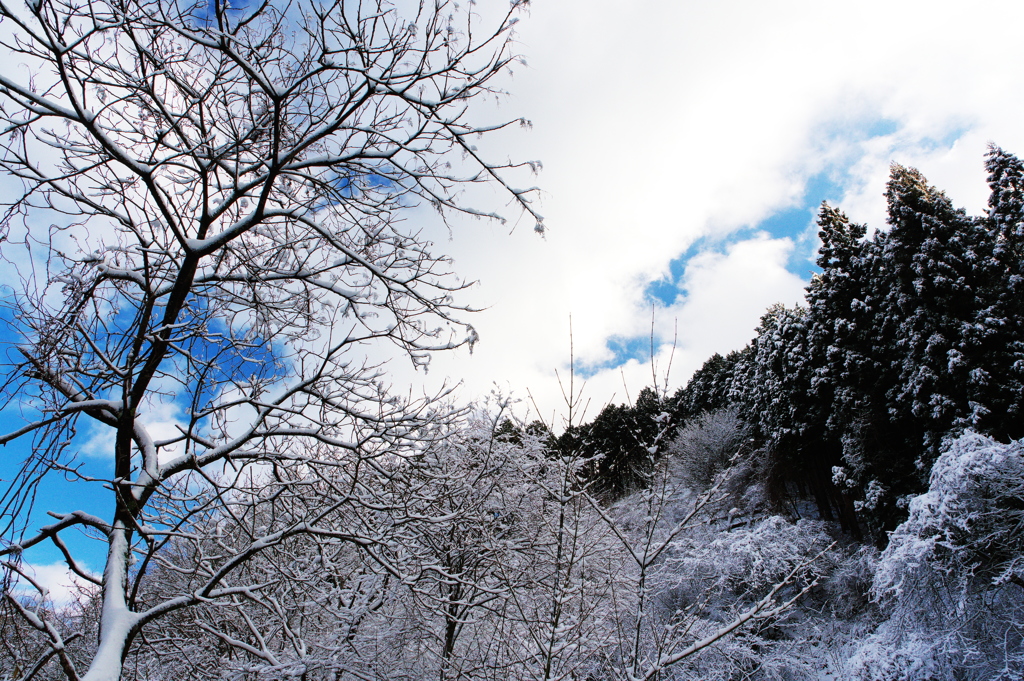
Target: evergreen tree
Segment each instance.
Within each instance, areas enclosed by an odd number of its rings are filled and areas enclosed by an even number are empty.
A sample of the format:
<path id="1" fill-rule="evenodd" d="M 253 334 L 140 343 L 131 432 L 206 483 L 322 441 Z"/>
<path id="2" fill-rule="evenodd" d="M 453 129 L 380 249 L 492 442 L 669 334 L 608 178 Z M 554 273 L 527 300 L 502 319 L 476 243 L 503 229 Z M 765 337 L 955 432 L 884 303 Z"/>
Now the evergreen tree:
<path id="1" fill-rule="evenodd" d="M 969 428 L 1005 437 L 1024 436 L 1020 418 L 1024 402 L 1024 163 L 994 147 L 987 160 L 992 195 L 988 218 L 970 218 L 916 170 L 893 164 L 887 190 L 889 230 L 865 240 L 866 230 L 824 202 L 818 216 L 822 247 L 817 261 L 822 270 L 807 288 L 808 311 L 773 308 L 765 315 L 747 358 L 731 379 L 746 416 L 763 439 L 775 490 L 795 482 L 812 493 L 825 519 L 835 510 L 850 528 L 857 527 L 849 494 L 859 494 L 862 516 L 880 538 L 904 517 L 899 500 L 921 491 L 944 438 Z M 835 469 L 839 488 L 827 473 Z"/>
<path id="2" fill-rule="evenodd" d="M 986 407 L 978 420 L 977 429 L 1003 439 L 1018 439 L 1024 437 L 1024 312 L 1024 163 L 994 145 L 989 152 L 986 164 L 991 191 L 987 224 L 992 248 L 987 264 L 991 272 L 985 303 L 976 313 L 970 337 L 985 362 L 973 376 L 973 401 Z"/>
<path id="3" fill-rule="evenodd" d="M 808 344 L 815 366 L 810 388 L 818 401 L 828 406 L 827 425 L 830 433 L 840 433 L 849 420 L 849 415 L 859 412 L 861 396 L 857 386 L 857 377 L 874 373 L 869 345 L 870 339 L 870 311 L 866 303 L 865 255 L 872 245 L 863 241 L 866 231 L 866 226 L 853 223 L 841 212 L 823 202 L 818 216 L 819 234 L 822 244 L 816 263 L 823 271 L 813 277 L 807 292 L 810 316 Z"/>
<path id="4" fill-rule="evenodd" d="M 853 535 L 860 534 L 851 501 L 833 483 L 832 468 L 840 462 L 838 446 L 827 447 L 828 402 L 821 401 L 812 386 L 821 373 L 811 345 L 812 318 L 806 307 L 788 308 L 776 304 L 763 317 L 747 356 L 735 373 L 735 387 L 742 398 L 742 414 L 763 443 L 765 480 L 769 492 L 778 504 L 790 498 L 793 493 L 807 493 L 815 500 L 821 519 L 838 521 Z"/>
<path id="5" fill-rule="evenodd" d="M 892 359 L 886 368 L 893 373 L 887 400 L 890 413 L 910 426 L 906 445 L 917 446 L 918 431 L 924 446 L 923 463 L 930 466 L 939 450 L 942 436 L 956 425 L 975 425 L 968 397 L 972 371 L 978 368 L 975 354 L 963 331 L 973 323 L 986 282 L 984 262 L 992 246 L 981 221 L 967 216 L 963 209 L 955 209 L 944 193 L 926 184 L 920 172 L 894 164 L 887 194 L 891 230 L 877 239 L 882 245 L 883 268 L 875 282 L 880 308 L 877 357 L 887 352 Z"/>
<path id="6" fill-rule="evenodd" d="M 829 362 L 838 397 L 833 422 L 839 429 L 846 472 L 862 493 L 864 515 L 879 537 L 904 517 L 899 498 L 921 491 L 944 436 L 953 429 L 977 424 L 977 415 L 986 411 L 972 396 L 971 384 L 980 376 L 978 346 L 967 335 L 979 307 L 979 296 L 987 288 L 986 251 L 991 249 L 984 224 L 953 205 L 944 193 L 930 186 L 917 170 L 893 165 L 887 191 L 890 230 L 865 243 L 861 256 L 850 261 L 856 284 L 843 296 L 851 301 L 850 314 L 839 324 L 829 316 L 838 312 L 828 296 L 817 295 L 819 322 L 825 329 L 850 329 L 849 338 L 835 337 L 839 362 Z"/>
<path id="7" fill-rule="evenodd" d="M 854 535 L 863 521 L 880 540 L 906 516 L 904 500 L 923 491 L 930 468 L 945 440 L 968 428 L 1003 438 L 1024 438 L 1024 213 L 1024 162 L 994 146 L 986 161 L 992 193 L 986 218 L 970 217 L 914 169 L 893 164 L 886 194 L 890 229 L 866 239 L 867 227 L 851 222 L 843 213 L 823 202 L 818 217 L 822 244 L 817 261 L 821 271 L 807 288 L 807 309 L 773 306 L 762 319 L 755 338 L 744 351 L 712 356 L 664 407 L 677 427 L 706 412 L 736 404 L 762 446 L 767 484 L 778 500 L 795 491 L 813 496 L 823 519 L 838 519 Z M 643 482 L 663 422 L 657 417 L 663 407 L 651 389 L 633 406 L 608 406 L 593 422 L 570 434 L 596 456 L 593 475 L 615 497 Z"/>
<path id="8" fill-rule="evenodd" d="M 880 537 L 905 515 L 899 504 L 900 497 L 920 491 L 944 436 L 956 429 L 979 426 L 979 417 L 991 411 L 982 402 L 985 354 L 975 322 L 991 284 L 991 232 L 983 222 L 954 207 L 946 195 L 928 184 L 918 171 L 893 164 L 887 194 L 890 230 L 864 242 L 865 227 L 851 224 L 843 214 L 824 204 L 819 216 L 823 246 L 818 262 L 823 271 L 807 289 L 811 313 L 810 363 L 817 365 L 811 388 L 819 402 L 831 405 L 821 445 L 834 458 L 842 451 L 843 478 L 863 496 L 864 517 Z"/>
<path id="9" fill-rule="evenodd" d="M 666 426 L 658 417 L 662 409 L 661 401 L 653 387 L 645 387 L 638 396 L 634 405 L 607 405 L 593 421 L 581 428 L 581 438 L 585 454 L 595 458 L 592 475 L 600 489 L 612 498 L 617 498 L 644 485 L 652 466 L 661 432 Z"/>
<path id="10" fill-rule="evenodd" d="M 743 356 L 741 351 L 734 351 L 723 357 L 718 352 L 707 360 L 693 375 L 685 386 L 676 391 L 670 401 L 673 423 L 680 427 L 704 412 L 713 412 L 727 407 L 733 400 L 733 380 L 735 368 Z"/>
<path id="11" fill-rule="evenodd" d="M 807 290 L 808 316 L 807 362 L 811 367 L 810 394 L 813 399 L 806 418 L 815 425 L 809 430 L 817 440 L 812 447 L 820 492 L 836 510 L 837 517 L 852 534 L 859 535 L 859 522 L 853 501 L 853 490 L 845 484 L 836 486 L 830 473 L 843 465 L 844 441 L 850 442 L 849 434 L 856 432 L 872 412 L 870 399 L 875 387 L 868 379 L 879 372 L 873 352 L 872 309 L 869 305 L 868 275 L 875 243 L 864 240 L 867 227 L 852 222 L 840 211 L 823 202 L 818 214 L 819 236 L 822 243 L 816 263 L 823 270 L 813 278 Z"/>

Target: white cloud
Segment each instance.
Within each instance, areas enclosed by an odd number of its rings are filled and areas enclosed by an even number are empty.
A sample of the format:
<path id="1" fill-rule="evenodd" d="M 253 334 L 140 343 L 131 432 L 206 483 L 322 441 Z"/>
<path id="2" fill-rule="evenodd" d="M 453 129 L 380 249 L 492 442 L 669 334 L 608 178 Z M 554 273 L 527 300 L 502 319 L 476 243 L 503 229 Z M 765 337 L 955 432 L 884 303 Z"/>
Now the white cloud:
<path id="1" fill-rule="evenodd" d="M 70 571 L 66 563 L 58 562 L 50 564 L 43 564 L 23 563 L 21 567 L 39 586 L 46 590 L 46 598 L 57 607 L 66 606 L 74 602 L 84 593 L 94 587 Z M 30 598 L 38 598 L 39 592 L 32 585 L 22 578 L 16 592 Z"/>
<path id="2" fill-rule="evenodd" d="M 437 360 L 431 374 L 466 380 L 465 396 L 482 395 L 494 380 L 523 394 L 528 387 L 547 406 L 559 401 L 553 370 L 568 366 L 570 314 L 576 359 L 592 364 L 610 361 L 609 337 L 645 337 L 650 326 L 650 304 L 643 289 L 666 274 L 670 263 L 703 236 L 715 241 L 802 201 L 808 178 L 828 170 L 840 181 L 841 206 L 856 220 L 884 226 L 884 183 L 892 160 L 916 167 L 973 213 L 985 209 L 983 155 L 990 140 L 1024 154 L 1024 130 L 1017 119 L 1024 96 L 1024 64 L 1013 41 L 993 34 L 993 22 L 1010 27 L 1024 20 L 1024 5 L 1013 2 L 956 3 L 924 1 L 841 3 L 795 0 L 768 3 L 740 0 L 719 3 L 577 2 L 536 2 L 520 25 L 520 46 L 529 63 L 507 85 L 513 96 L 498 111 L 478 111 L 478 116 L 524 116 L 534 121 L 533 133 L 514 132 L 480 147 L 500 157 L 541 158 L 545 168 L 536 182 L 546 190 L 541 211 L 551 232 L 541 241 L 523 224 L 513 233 L 472 223 L 456 230 L 450 246 L 458 273 L 482 281 L 470 299 L 490 308 L 471 319 L 483 338 L 472 359 L 465 352 Z M 672 388 L 712 353 L 729 351 L 749 339 L 760 314 L 772 301 L 797 302 L 802 284 L 783 267 L 784 241 L 760 237 L 691 260 L 684 282 L 689 296 L 658 317 L 663 341 L 676 314 L 680 330 Z M 594 400 L 625 399 L 619 369 L 590 378 Z M 626 364 L 621 371 L 643 383 L 650 369 Z"/>
<path id="3" fill-rule="evenodd" d="M 772 239 L 762 233 L 753 238 L 730 245 L 725 252 L 705 251 L 689 259 L 681 284 L 690 293 L 671 306 L 655 310 L 656 338 L 661 339 L 656 350 L 653 370 L 650 361 L 629 360 L 623 366 L 606 369 L 588 379 L 588 391 L 597 403 L 622 402 L 634 399 L 642 388 L 655 382 L 662 384 L 670 365 L 669 387 L 678 386 L 711 355 L 741 349 L 751 340 L 754 329 L 767 307 L 777 302 L 793 305 L 802 300 L 804 282 L 785 268 L 792 249 L 789 239 Z M 648 308 L 646 324 L 636 327 L 634 334 L 640 336 L 649 333 L 651 312 Z M 672 342 L 674 335 L 677 339 L 673 349 Z"/>
<path id="4" fill-rule="evenodd" d="M 154 400 L 147 403 L 145 408 L 141 410 L 140 424 L 146 431 L 151 440 L 156 443 L 177 439 L 181 434 L 180 428 L 187 424 L 181 406 L 173 401 Z M 81 455 L 100 459 L 113 460 L 116 440 L 116 433 L 114 429 L 98 422 L 89 420 L 86 424 L 85 436 L 78 450 Z M 181 442 L 160 447 L 160 461 L 166 461 L 183 453 Z"/>
<path id="5" fill-rule="evenodd" d="M 772 239 L 763 233 L 752 238 L 731 245 L 726 253 L 706 252 L 691 259 L 683 277 L 683 285 L 689 294 L 667 311 L 679 319 L 680 344 L 698 363 L 680 374 L 685 377 L 716 352 L 724 353 L 742 348 L 752 337 L 754 328 L 768 306 L 780 302 L 791 306 L 802 301 L 805 282 L 785 268 L 793 246 L 789 239 Z"/>

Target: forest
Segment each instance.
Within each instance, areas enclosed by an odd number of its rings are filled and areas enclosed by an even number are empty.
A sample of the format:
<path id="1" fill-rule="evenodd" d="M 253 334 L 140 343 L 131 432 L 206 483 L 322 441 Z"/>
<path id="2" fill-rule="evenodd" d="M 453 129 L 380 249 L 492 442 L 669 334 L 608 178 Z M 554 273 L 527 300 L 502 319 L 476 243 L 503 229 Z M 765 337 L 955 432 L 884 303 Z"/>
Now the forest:
<path id="1" fill-rule="evenodd" d="M 744 351 L 712 356 L 678 392 L 656 385 L 584 422 L 583 394 L 570 367 L 562 424 L 521 419 L 516 400 L 497 392 L 466 406 L 447 387 L 421 396 L 392 387 L 387 351 L 425 370 L 432 356 L 477 343 L 463 281 L 433 240 L 457 219 L 528 220 L 543 235 L 536 188 L 518 184 L 540 166 L 533 161 L 493 160 L 476 145 L 526 121 L 480 122 L 473 114 L 519 60 L 513 30 L 525 3 L 514 2 L 495 16 L 453 3 L 307 2 L 230 5 L 225 2 L 0 0 L 1 43 L 23 66 L 0 74 L 0 173 L 5 184 L 0 225 L 4 478 L 0 501 L 0 680 L 220 679 L 266 681 L 518 679 L 595 681 L 712 679 L 1005 680 L 1024 678 L 1024 165 L 995 145 L 985 159 L 991 195 L 986 215 L 968 216 L 914 169 L 893 165 L 887 191 L 889 225 L 872 232 L 822 203 L 818 267 L 802 307 L 771 307 Z M 43 546 L 56 553 L 77 584 L 71 598 L 57 598 L 38 577 L 32 558 Z M 500 194 L 510 217 L 476 206 L 481 185 Z M 435 209 L 438 235 L 408 217 L 416 206 Z"/>

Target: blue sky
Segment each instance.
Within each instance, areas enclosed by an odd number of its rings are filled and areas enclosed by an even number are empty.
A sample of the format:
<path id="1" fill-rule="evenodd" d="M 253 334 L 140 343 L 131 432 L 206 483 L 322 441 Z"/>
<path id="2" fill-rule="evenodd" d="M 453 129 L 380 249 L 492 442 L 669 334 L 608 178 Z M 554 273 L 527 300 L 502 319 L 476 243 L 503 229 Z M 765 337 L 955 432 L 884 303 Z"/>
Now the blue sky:
<path id="1" fill-rule="evenodd" d="M 115 508 L 108 484 L 102 481 L 113 478 L 113 454 L 109 449 L 111 433 L 109 428 L 84 415 L 76 421 L 74 434 L 59 460 L 60 464 L 95 480 L 86 481 L 69 472 L 53 469 L 42 480 L 31 500 L 32 511 L 28 518 L 28 537 L 36 529 L 56 521 L 47 515 L 48 511 L 62 513 L 81 510 L 107 519 Z M 244 380 L 255 374 L 271 377 L 276 374 L 273 354 L 268 346 L 258 340 L 251 342 L 242 356 L 201 340 L 188 347 L 195 358 L 217 358 L 216 369 L 222 377 Z M 6 484 L 17 479 L 24 462 L 31 459 L 36 442 L 30 434 L 6 444 L 0 451 L 0 479 Z M 188 412 L 191 395 L 180 389 L 174 399 L 164 400 L 159 409 L 142 410 L 154 436 L 166 436 L 170 419 L 180 420 L 180 415 Z M 0 433 L 10 433 L 39 418 L 28 391 L 15 392 L 12 401 L 0 411 Z M 76 528 L 60 533 L 63 539 L 89 567 L 98 571 L 103 564 L 106 548 L 103 542 L 87 537 Z M 12 363 L 20 357 L 15 348 L 21 337 L 16 333 L 17 323 L 5 309 L 0 327 L 0 349 Z M 26 559 L 33 563 L 46 564 L 62 560 L 62 555 L 52 542 L 45 541 L 26 551 Z M 200 391 L 199 402 L 214 400 L 218 396 L 208 388 Z M 227 328 L 219 327 L 221 333 L 227 337 Z M 217 381 L 218 375 L 210 376 L 211 384 Z M 174 390 L 175 386 L 165 383 L 164 388 Z M 158 310 L 153 314 L 158 317 L 162 312 Z"/>
<path id="2" fill-rule="evenodd" d="M 679 256 L 669 260 L 667 276 L 648 283 L 644 291 L 645 298 L 656 315 L 658 309 L 668 308 L 693 293 L 687 288 L 684 277 L 688 265 L 695 256 L 712 252 L 723 254 L 733 245 L 749 239 L 754 234 L 767 234 L 773 239 L 786 239 L 793 244 L 784 268 L 795 276 L 808 281 L 818 269 L 814 262 L 818 245 L 816 218 L 822 200 L 834 205 L 839 204 L 844 194 L 849 171 L 848 165 L 823 170 L 806 179 L 802 194 L 795 205 L 781 208 L 759 221 L 723 235 L 711 234 L 699 238 Z M 585 377 L 590 377 L 602 370 L 614 369 L 633 359 L 642 364 L 648 362 L 651 356 L 650 330 L 645 335 L 615 336 L 608 339 L 607 346 L 613 355 L 598 365 L 582 366 L 581 371 Z M 861 129 L 837 130 L 836 135 L 861 136 L 866 139 L 891 135 L 898 130 L 894 122 L 882 119 L 870 123 Z"/>
<path id="3" fill-rule="evenodd" d="M 54 522 L 53 518 L 46 515 L 48 511 L 66 512 L 80 509 L 106 518 L 114 507 L 109 494 L 101 483 L 86 483 L 59 472 L 50 472 L 38 487 L 28 525 L 30 531 Z M 68 545 L 94 570 L 101 568 L 106 548 L 104 544 L 87 538 L 77 530 L 68 530 L 61 535 Z M 31 443 L 27 438 L 8 444 L 3 448 L 0 460 L 0 477 L 5 484 L 15 479 L 23 461 L 31 451 Z M 51 542 L 44 542 L 26 552 L 26 559 L 34 563 L 50 564 L 61 560 L 62 556 Z M 82 464 L 90 476 L 112 477 L 112 465 L 106 460 L 80 460 L 76 463 Z M 23 421 L 6 408 L 0 415 L 0 427 L 5 433 L 17 429 Z"/>

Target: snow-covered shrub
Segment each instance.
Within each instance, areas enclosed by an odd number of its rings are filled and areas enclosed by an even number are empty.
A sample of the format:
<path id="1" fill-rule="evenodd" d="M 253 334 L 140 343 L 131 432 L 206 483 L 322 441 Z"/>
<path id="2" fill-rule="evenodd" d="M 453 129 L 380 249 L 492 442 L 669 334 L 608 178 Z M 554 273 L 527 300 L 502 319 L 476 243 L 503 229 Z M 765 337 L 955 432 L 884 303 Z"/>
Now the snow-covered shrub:
<path id="1" fill-rule="evenodd" d="M 836 620 L 847 621 L 856 618 L 873 607 L 870 598 L 870 591 L 879 558 L 879 551 L 872 546 L 853 543 L 846 547 L 846 557 L 836 562 L 836 566 L 822 582 L 818 594 L 820 598 L 827 606 L 828 613 Z"/>
<path id="2" fill-rule="evenodd" d="M 820 555 L 833 543 L 826 524 L 818 521 L 802 520 L 795 523 L 778 516 L 771 516 L 729 531 L 717 524 L 706 525 L 676 540 L 655 582 L 660 597 L 657 604 L 666 620 L 683 613 L 692 620 L 691 634 L 696 638 L 728 621 L 790 577 L 779 596 L 779 602 L 795 596 L 834 566 L 834 559 L 830 554 Z M 767 679 L 788 679 L 815 678 L 817 665 L 790 630 L 803 618 L 795 608 L 763 619 L 733 636 L 723 640 L 677 670 L 673 678 L 729 679 L 734 678 Z"/>
<path id="3" fill-rule="evenodd" d="M 797 590 L 818 575 L 824 567 L 822 561 L 811 561 L 832 542 L 824 522 L 804 520 L 793 523 L 779 516 L 772 516 L 729 532 L 709 526 L 706 533 L 691 533 L 675 542 L 666 567 L 667 588 L 674 598 L 685 603 L 693 603 L 707 598 L 709 593 L 716 592 L 722 597 L 722 604 L 730 607 L 760 598 L 764 591 L 783 580 L 796 567 L 806 565 L 791 587 Z"/>
<path id="4" fill-rule="evenodd" d="M 676 460 L 679 474 L 683 482 L 693 489 L 700 491 L 709 487 L 716 477 L 725 467 L 745 442 L 747 433 L 745 425 L 739 416 L 735 407 L 711 412 L 704 412 L 682 427 L 668 448 L 668 454 Z"/>
<path id="5" fill-rule="evenodd" d="M 863 680 L 942 679 L 1024 679 L 1024 460 L 1024 441 L 1005 444 L 969 431 L 951 443 L 933 466 L 928 492 L 909 501 L 909 518 L 892 533 L 888 546 L 881 556 L 871 591 L 888 618 L 850 660 L 851 675 Z"/>

